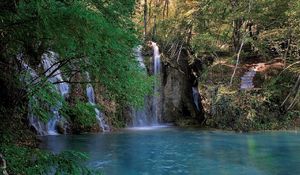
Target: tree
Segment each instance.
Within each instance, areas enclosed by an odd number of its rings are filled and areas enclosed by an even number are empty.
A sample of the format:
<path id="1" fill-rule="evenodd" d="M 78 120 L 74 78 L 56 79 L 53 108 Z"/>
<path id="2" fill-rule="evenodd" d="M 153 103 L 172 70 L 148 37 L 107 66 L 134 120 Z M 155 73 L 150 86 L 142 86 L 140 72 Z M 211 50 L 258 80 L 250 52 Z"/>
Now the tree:
<path id="1" fill-rule="evenodd" d="M 18 1 L 16 4 L 9 1 L 4 1 L 1 5 L 4 7 L 9 6 L 10 8 L 1 11 L 1 61 L 11 64 L 17 63 L 16 54 L 23 53 L 26 60 L 31 66 L 36 67 L 41 61 L 41 55 L 46 51 L 51 50 L 56 52 L 60 55 L 57 64 L 67 77 L 72 77 L 75 73 L 89 71 L 94 79 L 105 87 L 112 98 L 120 102 L 137 105 L 141 102 L 145 94 L 151 90 L 151 81 L 147 76 L 142 73 L 133 55 L 132 49 L 138 44 L 135 29 L 135 24 L 131 21 L 131 17 L 135 3 L 135 0 L 127 1 L 115 1 L 111 2 L 104 0 L 73 1 L 45 0 L 40 1 L 36 0 Z"/>

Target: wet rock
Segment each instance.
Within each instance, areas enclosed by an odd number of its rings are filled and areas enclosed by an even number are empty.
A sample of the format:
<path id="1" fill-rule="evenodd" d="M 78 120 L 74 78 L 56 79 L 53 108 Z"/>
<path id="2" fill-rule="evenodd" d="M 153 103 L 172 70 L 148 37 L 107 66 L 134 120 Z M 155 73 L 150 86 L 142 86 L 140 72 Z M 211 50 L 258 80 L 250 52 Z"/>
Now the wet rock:
<path id="1" fill-rule="evenodd" d="M 179 64 L 177 64 L 177 60 L 173 60 L 172 65 L 165 64 L 163 72 L 163 85 L 162 104 L 163 108 L 162 110 L 163 122 L 172 122 L 183 119 L 191 119 L 202 123 L 203 118 L 203 114 L 201 102 L 199 105 L 201 106 L 201 110 L 198 110 L 195 102 L 194 104 L 192 87 L 197 85 L 196 76 L 194 73 L 196 69 L 196 66 L 190 66 L 188 62 L 188 58 L 184 52 L 179 60 L 178 59 Z M 174 65 L 179 65 L 177 66 L 172 66 Z"/>
<path id="2" fill-rule="evenodd" d="M 67 123 L 64 121 L 58 121 L 57 126 L 57 132 L 60 134 L 66 134 L 67 132 L 67 128 L 66 130 L 67 126 Z"/>

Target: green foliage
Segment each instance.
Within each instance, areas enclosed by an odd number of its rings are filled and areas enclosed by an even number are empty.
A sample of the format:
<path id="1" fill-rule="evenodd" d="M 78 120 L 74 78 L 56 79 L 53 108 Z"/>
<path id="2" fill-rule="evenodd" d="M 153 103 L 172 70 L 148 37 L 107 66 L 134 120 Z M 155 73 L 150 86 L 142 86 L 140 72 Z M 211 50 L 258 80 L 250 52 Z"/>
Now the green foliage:
<path id="1" fill-rule="evenodd" d="M 185 43 L 197 56 L 202 56 L 210 53 L 217 55 L 224 52 L 232 52 L 232 48 L 237 49 L 243 40 L 244 44 L 244 50 L 251 52 L 250 56 L 263 56 L 270 59 L 271 58 L 280 56 L 283 57 L 288 56 L 292 63 L 299 58 L 300 26 L 299 16 L 300 12 L 300 6 L 298 0 L 256 0 L 246 1 L 234 0 L 230 1 L 226 0 L 213 1 L 209 0 L 194 0 L 186 1 L 174 0 L 169 7 L 169 16 L 162 15 L 164 7 L 163 3 L 159 3 L 151 6 L 151 2 L 148 3 L 152 9 L 149 15 L 157 17 L 157 39 L 169 48 L 165 49 L 169 51 L 175 46 L 180 45 L 175 49 L 179 49 L 181 43 Z M 149 23 L 150 27 L 155 27 L 150 18 Z"/>
<path id="2" fill-rule="evenodd" d="M 65 58 L 76 57 L 80 58 L 84 57 L 88 59 L 80 60 L 79 65 L 82 71 L 89 70 L 96 79 L 99 79 L 101 84 L 105 86 L 110 93 L 113 99 L 116 99 L 121 102 L 127 102 L 131 104 L 136 104 L 136 100 L 150 91 L 145 91 L 150 84 L 148 77 L 141 73 L 132 54 L 132 50 L 135 46 L 138 43 L 133 30 L 134 27 L 127 15 L 121 15 L 119 11 L 122 3 L 103 3 L 108 6 L 104 6 L 101 2 L 94 1 L 87 4 L 83 1 L 77 1 L 67 6 L 57 2 L 57 4 L 52 1 L 47 4 L 47 8 L 42 8 L 40 14 L 43 21 L 42 31 L 47 31 L 43 37 L 50 37 L 53 44 L 51 47 Z M 53 5 L 54 12 L 48 6 Z M 133 91 L 138 88 L 141 91 Z M 62 15 L 69 19 L 62 18 Z M 115 18 L 116 16 L 116 12 L 119 17 Z M 105 13 L 111 11 L 114 13 Z M 117 23 L 119 21 L 123 22 Z"/>
<path id="3" fill-rule="evenodd" d="M 293 73 L 289 72 L 287 72 L 283 74 L 282 75 L 275 78 L 270 79 L 264 82 L 264 89 L 266 89 L 269 94 L 268 96 L 270 101 L 278 103 L 282 103 L 289 92 L 293 87 L 296 77 L 293 76 Z"/>
<path id="4" fill-rule="evenodd" d="M 299 127 L 296 120 L 299 119 L 299 111 L 296 110 L 290 111 L 284 114 L 280 111 L 280 107 L 279 100 L 275 101 L 275 97 L 273 97 L 274 94 L 267 89 L 262 90 L 258 91 L 234 91 L 222 86 L 217 89 L 210 90 L 210 94 L 211 98 L 209 99 L 210 107 L 206 120 L 206 125 L 217 128 L 235 130 L 240 131 L 263 130 L 286 129 L 294 128 L 295 127 Z"/>
<path id="5" fill-rule="evenodd" d="M 64 113 L 72 120 L 73 124 L 78 125 L 84 127 L 91 127 L 95 125 L 97 123 L 96 118 L 95 106 L 94 106 L 89 103 L 82 102 L 77 100 L 74 106 L 68 106 L 63 108 Z"/>
<path id="6" fill-rule="evenodd" d="M 27 109 L 27 101 L 33 114 L 45 122 L 52 116 L 49 112 L 51 108 L 61 109 L 60 113 L 65 117 L 71 116 L 78 125 L 90 126 L 96 123 L 94 107 L 82 102 L 77 102 L 73 108 L 67 106 L 63 98 L 57 91 L 55 85 L 51 84 L 44 76 L 45 72 L 38 66 L 41 62 L 41 55 L 50 50 L 58 53 L 57 64 L 65 77 L 71 78 L 74 72 L 90 72 L 93 82 L 97 82 L 106 89 L 104 96 L 108 96 L 122 105 L 138 105 L 143 102 L 144 96 L 151 91 L 153 80 L 144 73 L 139 66 L 133 54 L 133 48 L 139 44 L 135 24 L 130 20 L 136 0 L 125 1 L 121 0 L 110 1 L 104 0 L 78 0 L 74 1 L 64 0 L 37 0 L 15 1 L 5 0 L 0 3 L 0 53 L 1 63 L 15 71 L 17 75 L 16 82 L 22 75 L 20 61 L 16 59 L 16 55 L 22 53 L 27 64 L 34 69 L 40 78 L 35 81 L 25 83 L 17 87 L 27 93 L 23 105 Z M 0 152 L 4 154 L 8 162 L 9 172 L 16 174 L 48 174 L 54 171 L 58 174 L 92 174 L 91 171 L 82 166 L 82 160 L 87 157 L 79 153 L 63 153 L 59 155 L 54 155 L 37 150 L 18 147 L 9 145 L 1 148 Z M 26 132 L 27 128 L 21 128 L 23 119 L 28 115 L 16 115 L 15 120 L 19 122 L 16 127 L 21 132 Z M 22 139 L 10 137 L 11 129 L 4 142 L 9 142 L 15 139 L 15 144 Z M 5 117 L 5 123 L 13 122 L 10 117 Z M 2 71 L 7 69 L 0 67 Z M 8 81 L 3 84 L 12 83 Z"/>
<path id="7" fill-rule="evenodd" d="M 127 124 L 126 117 L 123 116 L 123 114 L 124 110 L 127 110 L 125 109 L 123 109 L 122 106 L 118 106 L 117 109 L 116 113 L 112 116 L 111 115 L 110 121 L 114 127 L 118 128 L 122 128 L 126 127 L 126 122 Z"/>
<path id="8" fill-rule="evenodd" d="M 50 109 L 56 108 L 58 109 L 62 107 L 62 106 L 67 104 L 65 102 L 63 97 L 60 95 L 56 89 L 56 86 L 45 80 L 43 85 L 35 86 L 30 86 L 29 90 L 28 91 L 29 104 L 29 108 L 31 111 L 32 115 L 36 116 L 41 120 L 45 122 L 52 118 L 52 114 Z"/>
<path id="9" fill-rule="evenodd" d="M 74 1 L 60 0 L 32 0 L 28 1 L 18 1 L 16 8 L 1 15 L 1 31 L 5 34 L 1 36 L 1 42 L 6 44 L 6 49 L 2 54 L 11 57 L 19 52 L 23 52 L 29 55 L 29 63 L 41 62 L 39 56 L 49 48 L 60 55 L 59 62 L 67 62 L 62 69 L 67 77 L 72 76 L 68 73 L 78 69 L 82 72 L 89 71 L 95 79 L 99 81 L 107 90 L 111 98 L 118 101 L 123 104 L 137 105 L 142 102 L 145 95 L 151 91 L 152 80 L 141 71 L 134 57 L 132 49 L 138 44 L 137 34 L 135 30 L 135 25 L 131 20 L 131 14 L 135 4 L 134 0 L 127 1 L 83 0 Z"/>
<path id="10" fill-rule="evenodd" d="M 291 120 L 298 119 L 299 121 L 300 117 L 300 111 L 298 110 L 290 110 L 292 111 L 288 111 L 285 115 L 286 120 Z M 297 127 L 299 127 L 298 125 Z"/>
<path id="11" fill-rule="evenodd" d="M 87 155 L 79 152 L 69 151 L 63 152 L 59 154 L 52 154 L 48 152 L 37 149 L 22 147 L 11 145 L 3 145 L 0 147 L 0 151 L 4 156 L 7 162 L 8 170 L 9 174 L 26 174 L 30 175 L 41 174 L 49 174 L 64 175 L 68 174 L 77 175 L 86 175 L 99 174 L 101 173 L 92 170 L 84 166 L 84 161 L 88 159 Z"/>
<path id="12" fill-rule="evenodd" d="M 289 126 L 295 118 L 287 117 L 289 114 L 284 113 L 281 104 L 292 90 L 300 71 L 298 63 L 288 68 L 288 73 L 278 76 L 278 71 L 281 65 L 277 66 L 274 63 L 266 64 L 266 70 L 259 70 L 263 77 L 255 76 L 254 83 L 256 88 L 263 88 L 247 92 L 239 91 L 241 79 L 249 65 L 259 62 L 267 62 L 275 58 L 283 58 L 284 66 L 288 66 L 299 61 L 300 27 L 300 4 L 298 0 L 253 0 L 249 1 L 233 0 L 229 1 L 225 0 L 214 1 L 208 0 L 192 0 L 186 1 L 174 0 L 169 6 L 169 16 L 163 16 L 163 3 L 148 3 L 152 9 L 148 17 L 155 16 L 157 23 L 155 26 L 150 19 L 148 28 L 156 27 L 158 41 L 165 46 L 164 51 L 168 62 L 175 61 L 179 64 L 181 46 L 188 51 L 189 61 L 193 62 L 195 58 L 200 59 L 205 66 L 204 70 L 200 73 L 199 84 L 206 86 L 201 93 L 209 93 L 202 96 L 210 98 L 211 103 L 207 105 L 206 112 L 210 115 L 207 119 L 211 126 L 241 130 L 260 129 L 274 129 L 283 128 Z M 233 71 L 234 66 L 237 62 L 237 54 L 243 42 L 243 46 L 239 55 L 240 57 L 233 83 L 231 87 L 227 87 L 228 83 Z M 290 99 L 295 101 L 293 110 L 297 111 L 299 108 L 299 100 L 298 91 L 295 91 Z M 215 94 L 210 92 L 210 85 L 214 88 L 223 87 Z M 224 59 L 224 56 L 231 56 L 230 58 Z M 260 80 L 264 82 L 264 86 L 259 86 L 263 84 Z M 204 107 L 207 99 L 204 99 Z"/>

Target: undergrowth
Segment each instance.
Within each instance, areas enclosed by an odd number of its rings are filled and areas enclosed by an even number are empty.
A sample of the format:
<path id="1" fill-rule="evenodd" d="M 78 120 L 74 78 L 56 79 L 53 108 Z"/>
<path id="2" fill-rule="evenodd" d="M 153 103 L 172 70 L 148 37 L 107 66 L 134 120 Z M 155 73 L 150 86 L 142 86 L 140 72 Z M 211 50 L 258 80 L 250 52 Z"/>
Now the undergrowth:
<path id="1" fill-rule="evenodd" d="M 20 146 L 13 145 L 9 144 L 10 145 L 4 145 L 0 146 L 0 151 L 4 156 L 7 162 L 7 170 L 9 174 L 35 175 L 42 174 L 68 175 L 100 175 L 101 173 L 88 168 L 84 165 L 84 161 L 89 157 L 83 153 L 71 151 L 66 151 L 59 154 L 54 154 L 35 148 L 31 148 Z"/>

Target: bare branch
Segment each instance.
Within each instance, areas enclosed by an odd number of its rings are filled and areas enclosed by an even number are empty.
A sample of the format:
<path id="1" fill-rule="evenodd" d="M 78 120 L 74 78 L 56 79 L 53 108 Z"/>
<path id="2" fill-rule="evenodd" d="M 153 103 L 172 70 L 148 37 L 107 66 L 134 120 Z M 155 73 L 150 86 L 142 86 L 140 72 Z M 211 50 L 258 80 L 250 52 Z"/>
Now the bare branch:
<path id="1" fill-rule="evenodd" d="M 232 85 L 234 76 L 235 76 L 236 71 L 239 63 L 240 55 L 242 49 L 244 44 L 244 41 L 242 41 L 239 51 L 238 51 L 236 63 L 233 74 L 232 75 L 230 81 L 230 87 Z"/>

